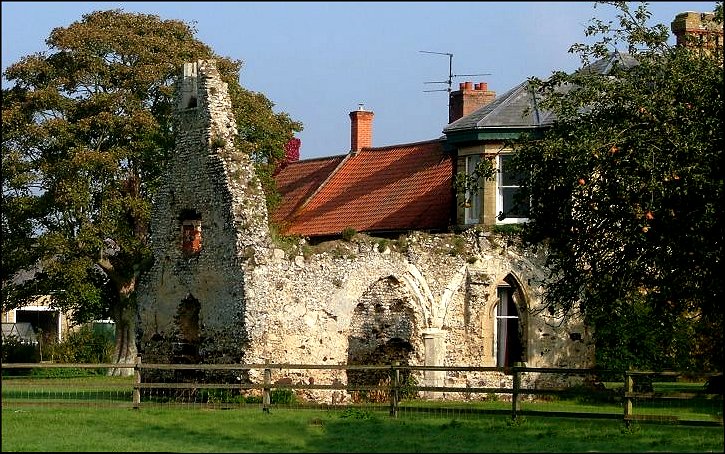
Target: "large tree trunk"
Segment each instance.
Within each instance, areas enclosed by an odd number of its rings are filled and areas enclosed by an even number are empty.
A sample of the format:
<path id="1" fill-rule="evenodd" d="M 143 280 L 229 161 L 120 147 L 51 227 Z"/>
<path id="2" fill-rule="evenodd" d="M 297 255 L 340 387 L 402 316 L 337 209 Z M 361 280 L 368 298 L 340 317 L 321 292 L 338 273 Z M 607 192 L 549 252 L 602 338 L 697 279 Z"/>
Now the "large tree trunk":
<path id="1" fill-rule="evenodd" d="M 118 364 L 134 364 L 138 352 L 136 344 L 135 332 L 136 330 L 136 300 L 133 294 L 136 283 L 135 276 L 131 281 L 119 286 L 119 304 L 112 308 L 112 317 L 115 323 L 115 332 L 116 334 L 114 356 L 113 361 Z M 109 370 L 109 375 L 120 376 L 124 376 L 133 375 L 134 371 L 133 368 L 116 368 Z"/>

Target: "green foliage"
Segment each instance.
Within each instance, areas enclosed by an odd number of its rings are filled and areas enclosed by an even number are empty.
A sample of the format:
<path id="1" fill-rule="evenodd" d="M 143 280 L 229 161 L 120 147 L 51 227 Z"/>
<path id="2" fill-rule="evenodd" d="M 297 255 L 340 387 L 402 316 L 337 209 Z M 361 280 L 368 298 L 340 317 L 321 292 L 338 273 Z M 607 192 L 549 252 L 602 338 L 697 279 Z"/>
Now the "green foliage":
<path id="1" fill-rule="evenodd" d="M 367 420 L 372 420 L 376 419 L 375 415 L 371 411 L 357 408 L 347 408 L 340 414 L 340 418 L 346 419 Z"/>
<path id="2" fill-rule="evenodd" d="M 37 345 L 28 344 L 23 342 L 16 336 L 3 336 L 1 349 L 2 353 L 2 363 L 31 363 L 39 361 L 39 353 Z"/>
<path id="3" fill-rule="evenodd" d="M 66 378 L 70 378 L 87 377 L 101 375 L 106 375 L 108 369 L 104 368 L 96 368 L 92 369 L 82 368 L 49 368 L 45 369 L 32 369 L 29 375 L 34 378 L 55 378 L 59 379 Z"/>
<path id="4" fill-rule="evenodd" d="M 415 376 L 409 372 L 403 375 L 403 379 L 400 388 L 399 395 L 400 399 L 412 400 L 418 397 L 418 388 L 419 384 Z"/>
<path id="5" fill-rule="evenodd" d="M 517 416 L 514 418 L 508 419 L 507 418 L 506 423 L 508 427 L 519 427 L 525 424 L 527 420 L 525 416 Z"/>
<path id="6" fill-rule="evenodd" d="M 471 202 L 470 198 L 476 197 L 481 189 L 484 180 L 492 180 L 495 178 L 496 170 L 493 163 L 493 159 L 488 158 L 478 161 L 475 168 L 470 173 L 462 172 L 456 173 L 454 181 L 454 187 L 457 194 L 461 195 L 459 204 L 465 206 Z"/>
<path id="7" fill-rule="evenodd" d="M 346 241 L 350 242 L 357 233 L 357 230 L 351 227 L 345 227 L 341 233 L 342 239 Z"/>
<path id="8" fill-rule="evenodd" d="M 284 145 L 302 126 L 283 113 L 274 113 L 273 103 L 260 93 L 250 92 L 239 85 L 239 72 L 242 62 L 219 56 L 195 37 L 196 29 L 180 20 L 164 20 L 157 16 L 110 10 L 92 12 L 66 27 L 53 28 L 47 40 L 48 52 L 29 55 L 8 66 L 3 74 L 9 86 L 3 89 L 2 154 L 3 209 L 2 214 L 3 249 L 1 270 L 3 310 L 16 307 L 36 295 L 53 294 L 57 308 L 71 311 L 76 322 L 113 317 L 120 329 L 133 330 L 133 291 L 139 274 L 150 267 L 149 228 L 152 199 L 174 147 L 175 88 L 183 62 L 214 58 L 223 81 L 227 83 L 239 133 L 236 139 L 237 148 L 253 157 L 263 181 L 276 161 L 284 157 Z M 34 279 L 8 286 L 19 270 L 35 270 Z M 129 331 L 118 337 L 119 341 L 134 335 Z M 119 351 L 121 357 L 133 356 L 133 352 Z M 269 195 L 274 193 L 274 187 L 266 186 Z"/>
<path id="9" fill-rule="evenodd" d="M 44 346 L 44 357 L 56 362 L 63 363 L 109 363 L 112 359 L 114 347 L 114 339 L 105 332 L 94 329 L 91 324 L 87 324 L 73 331 L 70 331 L 62 342 L 50 344 Z"/>
<path id="10" fill-rule="evenodd" d="M 637 65 L 614 64 L 606 76 L 584 69 L 571 74 L 555 73 L 547 81 L 531 78 L 542 108 L 556 114 L 556 123 L 540 138 L 529 136 L 516 145 L 512 166 L 526 175 L 522 183 L 522 193 L 531 199 L 531 212 L 523 233 L 527 243 L 546 245 L 550 276 L 545 285 L 547 303 L 566 312 L 579 307 L 594 328 L 599 367 L 663 367 L 721 369 L 723 362 L 722 277 L 723 224 L 719 219 L 723 209 L 723 88 L 722 53 L 710 54 L 683 47 L 670 48 L 667 44 L 667 26 L 646 26 L 650 16 L 645 3 L 632 11 L 626 2 L 611 2 L 619 11 L 617 25 L 606 24 L 594 19 L 586 34 L 601 37 L 594 45 L 574 44 L 571 51 L 579 54 L 584 65 L 600 58 L 613 58 L 616 44 L 623 44 Z"/>
<path id="11" fill-rule="evenodd" d="M 452 248 L 449 254 L 454 257 L 464 255 L 466 251 L 466 241 L 462 236 L 454 235 L 452 241 Z"/>
<path id="12" fill-rule="evenodd" d="M 521 235 L 523 228 L 522 224 L 496 224 L 491 226 L 491 233 L 498 234 L 506 236 L 512 236 L 510 237 Z"/>
<path id="13" fill-rule="evenodd" d="M 211 144 L 211 148 L 214 150 L 222 149 L 226 147 L 227 143 L 227 141 L 223 138 L 219 136 L 214 136 L 212 139 Z"/>
<path id="14" fill-rule="evenodd" d="M 388 247 L 389 241 L 386 239 L 380 239 L 377 243 L 377 248 L 378 252 L 383 253 Z"/>
<path id="15" fill-rule="evenodd" d="M 273 388 L 270 393 L 270 403 L 274 404 L 285 405 L 291 405 L 297 402 L 297 397 L 295 393 L 292 389 L 284 388 Z"/>

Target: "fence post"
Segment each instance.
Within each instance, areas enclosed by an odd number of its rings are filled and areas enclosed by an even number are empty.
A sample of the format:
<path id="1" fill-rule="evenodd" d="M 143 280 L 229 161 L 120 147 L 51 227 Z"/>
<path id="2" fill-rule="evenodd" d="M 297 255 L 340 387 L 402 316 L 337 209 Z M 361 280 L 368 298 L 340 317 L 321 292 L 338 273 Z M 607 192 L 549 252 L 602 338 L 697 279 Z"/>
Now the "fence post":
<path id="1" fill-rule="evenodd" d="M 271 392 L 270 388 L 271 380 L 271 369 L 267 367 L 264 370 L 264 378 L 263 401 L 263 412 L 269 412 L 269 408 L 271 403 Z M 269 359 L 265 360 L 265 364 L 269 365 Z"/>
<path id="2" fill-rule="evenodd" d="M 391 368 L 391 380 L 392 388 L 390 391 L 390 416 L 394 417 L 398 417 L 399 390 L 400 380 L 400 371 L 398 367 L 401 363 L 398 361 L 393 361 Z"/>
<path id="3" fill-rule="evenodd" d="M 133 406 L 134 409 L 139 409 L 140 405 L 140 394 L 141 374 L 140 369 L 141 359 L 141 355 L 137 355 L 135 360 L 134 371 L 134 384 L 132 396 Z"/>
<path id="4" fill-rule="evenodd" d="M 516 362 L 512 368 L 513 374 L 513 381 L 512 404 L 512 420 L 516 421 L 520 408 L 519 394 L 521 383 L 521 379 L 519 367 L 521 366 L 521 362 Z"/>
<path id="5" fill-rule="evenodd" d="M 624 420 L 626 427 L 629 427 L 631 423 L 631 419 L 633 412 L 633 401 L 632 394 L 634 391 L 634 380 L 632 376 L 629 371 L 625 371 L 625 390 L 624 399 L 625 397 L 624 406 Z"/>

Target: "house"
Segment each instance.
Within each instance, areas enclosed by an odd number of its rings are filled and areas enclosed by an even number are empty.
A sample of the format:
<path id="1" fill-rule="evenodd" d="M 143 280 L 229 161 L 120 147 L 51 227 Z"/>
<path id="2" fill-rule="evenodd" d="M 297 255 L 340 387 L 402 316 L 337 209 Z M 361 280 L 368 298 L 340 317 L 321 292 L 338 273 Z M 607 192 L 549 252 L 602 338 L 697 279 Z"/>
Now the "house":
<path id="1" fill-rule="evenodd" d="M 23 306 L 2 312 L 2 337 L 14 336 L 21 342 L 35 345 L 40 341 L 44 343 L 61 342 L 72 327 L 67 314 L 53 307 L 50 295 L 45 295 L 36 298 L 31 302 Z"/>
<path id="2" fill-rule="evenodd" d="M 523 81 L 491 102 L 452 122 L 443 129 L 447 145 L 454 151 L 457 172 L 468 175 L 472 174 L 481 160 L 489 159 L 496 171 L 493 179 L 483 179 L 479 183 L 482 190 L 475 192 L 458 195 L 456 222 L 459 226 L 480 225 L 489 226 L 500 224 L 522 223 L 527 220 L 528 206 L 515 198 L 518 190 L 517 176 L 506 170 L 506 162 L 511 158 L 513 151 L 508 143 L 524 134 L 536 135 L 552 125 L 556 119 L 553 113 L 539 109 L 539 98 L 531 89 L 528 81 Z M 616 52 L 606 58 L 601 59 L 580 70 L 600 74 L 608 74 L 616 64 L 628 68 L 637 63 L 631 56 Z M 570 87 L 563 87 L 559 90 L 566 90 Z"/>
<path id="3" fill-rule="evenodd" d="M 271 214 L 271 220 L 281 227 L 283 233 L 316 238 L 337 237 L 347 228 L 380 236 L 389 236 L 412 231 L 446 232 L 457 223 L 456 193 L 453 183 L 456 168 L 455 151 L 450 148 L 450 138 L 440 137 L 422 142 L 373 147 L 372 140 L 374 112 L 359 109 L 349 113 L 351 121 L 351 148 L 347 154 L 292 162 L 275 175 L 275 180 L 282 197 L 281 205 Z M 495 100 L 495 93 L 489 90 L 486 83 L 465 82 L 450 95 L 449 118 L 452 122 Z"/>

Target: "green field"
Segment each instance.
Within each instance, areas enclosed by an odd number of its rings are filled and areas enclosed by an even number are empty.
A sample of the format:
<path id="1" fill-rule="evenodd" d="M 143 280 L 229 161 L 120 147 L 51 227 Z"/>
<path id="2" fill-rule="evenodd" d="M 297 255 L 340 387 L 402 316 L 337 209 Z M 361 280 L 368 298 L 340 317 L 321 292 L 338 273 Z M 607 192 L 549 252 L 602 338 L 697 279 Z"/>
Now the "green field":
<path id="1" fill-rule="evenodd" d="M 440 416 L 391 418 L 382 412 L 275 409 L 265 414 L 258 409 L 198 409 L 158 408 L 137 410 L 114 408 L 61 408 L 25 406 L 14 410 L 2 408 L 2 451 L 155 451 L 180 452 L 589 452 L 723 452 L 723 427 L 690 427 L 662 424 L 635 424 L 627 430 L 621 421 L 528 416 L 515 423 L 503 415 L 479 416 L 474 419 L 445 418 Z"/>
<path id="2" fill-rule="evenodd" d="M 641 401 L 636 404 L 634 414 L 669 415 L 689 424 L 650 423 L 636 422 L 626 427 L 622 420 L 622 402 L 615 400 L 602 401 L 590 395 L 557 396 L 534 401 L 521 401 L 522 416 L 514 422 L 511 418 L 511 403 L 495 397 L 464 402 L 409 400 L 401 402 L 398 418 L 390 418 L 388 403 L 382 402 L 352 407 L 313 407 L 302 401 L 274 402 L 269 412 L 263 412 L 259 402 L 240 402 L 216 394 L 195 402 L 182 404 L 146 395 L 141 399 L 141 409 L 132 409 L 132 378 L 96 376 L 74 377 L 5 377 L 2 381 L 2 451 L 157 451 L 180 452 L 669 452 L 723 452 L 722 399 L 686 399 Z M 692 392 L 702 385 L 684 384 L 657 384 L 655 391 Z M 568 417 L 544 416 L 533 412 L 589 413 L 591 417 Z M 702 425 L 703 421 L 718 425 L 713 426 Z"/>

